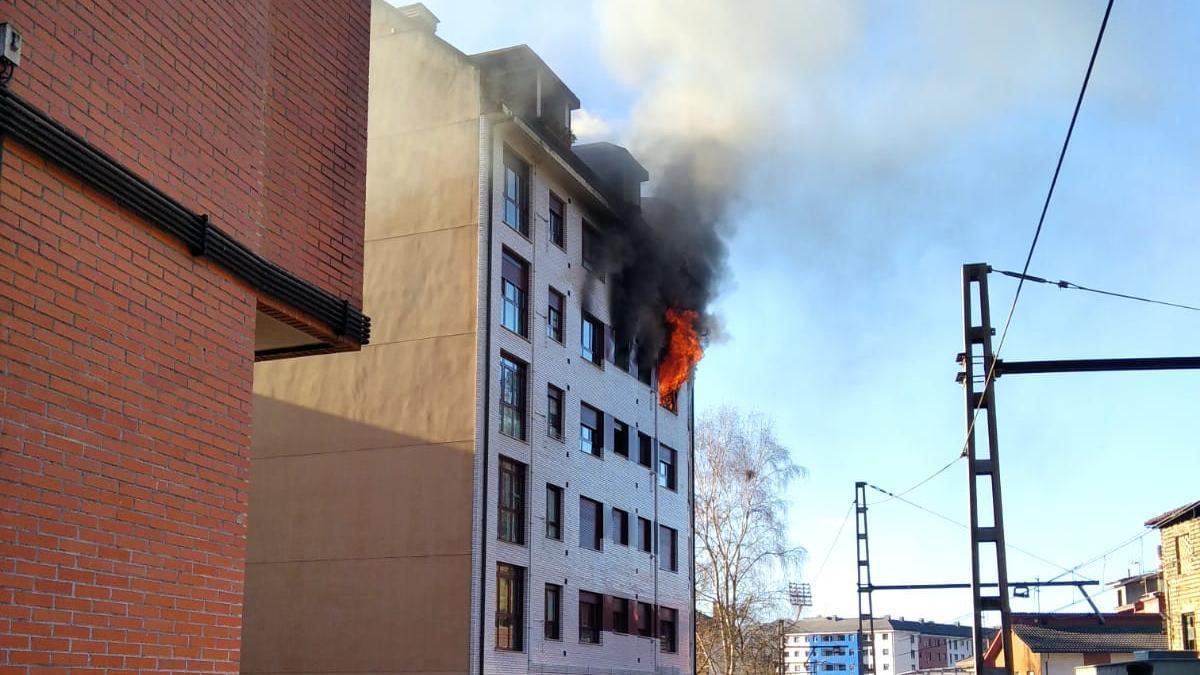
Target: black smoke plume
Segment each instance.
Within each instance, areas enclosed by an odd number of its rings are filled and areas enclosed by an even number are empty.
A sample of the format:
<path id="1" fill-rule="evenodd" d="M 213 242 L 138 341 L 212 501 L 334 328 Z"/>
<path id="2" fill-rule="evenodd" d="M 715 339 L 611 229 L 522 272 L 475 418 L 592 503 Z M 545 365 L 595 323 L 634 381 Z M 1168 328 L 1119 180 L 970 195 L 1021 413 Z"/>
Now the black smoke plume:
<path id="1" fill-rule="evenodd" d="M 666 346 L 669 331 L 664 319 L 667 308 L 694 310 L 699 316 L 697 331 L 703 336 L 710 336 L 717 323 L 710 307 L 727 272 L 726 217 L 731 196 L 728 169 L 716 144 L 672 147 L 651 177 L 652 195 L 643 200 L 640 214 L 605 233 L 602 266 L 611 279 L 609 284 L 611 316 L 618 349 L 635 344 L 638 364 L 657 364 Z"/>

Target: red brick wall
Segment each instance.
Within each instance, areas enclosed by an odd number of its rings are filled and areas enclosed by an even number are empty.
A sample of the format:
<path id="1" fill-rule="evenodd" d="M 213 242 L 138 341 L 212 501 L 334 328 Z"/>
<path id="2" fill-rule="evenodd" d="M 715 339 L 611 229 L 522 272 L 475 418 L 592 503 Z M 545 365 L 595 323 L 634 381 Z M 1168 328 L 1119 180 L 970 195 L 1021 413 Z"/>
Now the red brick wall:
<path id="1" fill-rule="evenodd" d="M 210 214 L 213 223 L 293 273 L 361 306 L 369 24 L 369 0 L 223 0 L 211 2 L 144 1 L 6 0 L 0 7 L 0 21 L 11 21 L 25 37 L 22 64 L 9 87 L 197 212 Z"/>
<path id="2" fill-rule="evenodd" d="M 0 159 L 0 673 L 57 668 L 236 672 L 238 668 L 245 538 L 255 297 L 250 290 L 10 139 Z M 10 88 L 272 261 L 350 301 L 360 304 L 369 4 L 365 1 L 324 3 L 291 0 L 230 2 L 7 0 L 0 4 L 0 21 L 12 21 L 26 37 L 23 59 Z"/>

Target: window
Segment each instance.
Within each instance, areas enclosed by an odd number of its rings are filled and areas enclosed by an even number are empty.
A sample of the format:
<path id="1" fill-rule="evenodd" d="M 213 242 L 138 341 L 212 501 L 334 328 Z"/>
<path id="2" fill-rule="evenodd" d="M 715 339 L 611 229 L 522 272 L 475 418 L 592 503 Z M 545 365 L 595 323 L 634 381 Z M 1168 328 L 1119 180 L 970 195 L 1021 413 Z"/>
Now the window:
<path id="1" fill-rule="evenodd" d="M 1191 554 L 1190 539 L 1189 534 L 1182 534 L 1175 537 L 1174 541 L 1176 573 L 1181 573 L 1185 572 L 1187 567 L 1186 563 Z"/>
<path id="2" fill-rule="evenodd" d="M 675 450 L 661 443 L 659 448 L 658 475 L 658 484 L 671 490 L 676 490 L 676 467 Z"/>
<path id="3" fill-rule="evenodd" d="M 525 521 L 525 493 L 526 471 L 525 465 L 506 457 L 500 456 L 500 464 L 498 536 L 500 540 L 523 545 L 525 541 L 524 527 Z"/>
<path id="4" fill-rule="evenodd" d="M 584 497 L 580 497 L 580 533 L 579 546 L 596 550 L 602 550 L 602 544 L 604 528 L 603 519 L 603 508 L 601 503 Z"/>
<path id="5" fill-rule="evenodd" d="M 562 540 L 563 536 L 563 488 L 547 483 L 546 488 L 546 537 L 551 539 Z"/>
<path id="6" fill-rule="evenodd" d="M 677 530 L 659 524 L 659 569 L 673 572 L 677 571 Z"/>
<path id="7" fill-rule="evenodd" d="M 1185 613 L 1181 615 L 1181 638 L 1183 650 L 1190 651 L 1195 651 L 1197 648 L 1197 639 L 1195 613 Z"/>
<path id="8" fill-rule="evenodd" d="M 660 608 L 659 620 L 660 626 L 659 632 L 660 644 L 660 650 L 664 652 L 673 653 L 677 651 L 677 609 Z"/>
<path id="9" fill-rule="evenodd" d="M 549 193 L 549 207 L 548 236 L 551 242 L 562 248 L 564 243 L 565 217 L 564 219 L 565 210 L 563 201 L 556 195 L 552 192 Z"/>
<path id="10" fill-rule="evenodd" d="M 528 264 L 505 249 L 502 259 L 502 274 L 501 287 L 502 301 L 501 322 L 504 327 L 513 332 L 524 337 L 528 337 Z"/>
<path id="11" fill-rule="evenodd" d="M 628 599 L 617 597 L 612 597 L 611 627 L 614 632 L 625 634 L 629 634 L 629 610 L 630 602 Z"/>
<path id="12" fill-rule="evenodd" d="M 882 663 L 882 668 L 885 672 L 886 671 L 890 670 L 889 664 L 885 663 L 883 665 Z"/>
<path id="13" fill-rule="evenodd" d="M 581 356 L 586 360 L 597 365 L 602 365 L 604 354 L 604 324 L 586 312 L 582 314 L 581 327 Z"/>
<path id="14" fill-rule="evenodd" d="M 560 343 L 564 342 L 564 298 L 563 294 L 550 287 L 548 294 L 547 319 L 547 336 L 552 339 Z"/>
<path id="15" fill-rule="evenodd" d="M 600 236 L 598 230 L 590 224 L 584 221 L 582 225 L 582 257 L 581 262 L 584 268 L 598 274 L 602 271 L 599 269 L 600 255 Z"/>
<path id="16" fill-rule="evenodd" d="M 638 635 L 645 637 L 653 637 L 653 606 L 648 603 L 638 602 L 638 615 L 637 619 L 638 629 Z"/>
<path id="17" fill-rule="evenodd" d="M 626 546 L 629 546 L 629 515 L 627 512 L 617 508 L 612 508 L 613 539 L 615 543 Z"/>
<path id="18" fill-rule="evenodd" d="M 613 422 L 614 442 L 613 449 L 614 453 L 628 459 L 629 455 L 629 441 L 630 431 L 628 425 L 614 418 Z"/>
<path id="19" fill-rule="evenodd" d="M 601 616 L 601 595 L 581 590 L 579 594 L 579 642 L 596 644 L 600 644 Z"/>
<path id="20" fill-rule="evenodd" d="M 581 403 L 580 440 L 580 451 L 599 457 L 603 455 L 604 440 L 603 427 L 603 413 L 586 403 Z"/>
<path id="21" fill-rule="evenodd" d="M 891 634 L 884 633 L 881 638 L 883 641 L 887 641 L 889 639 L 889 635 Z"/>
<path id="22" fill-rule="evenodd" d="M 888 655 L 889 654 L 889 650 L 886 648 L 885 647 L 882 651 L 883 656 L 884 655 Z M 910 654 L 911 656 L 911 653 Z"/>
<path id="23" fill-rule="evenodd" d="M 653 439 L 645 433 L 639 432 L 639 464 L 649 468 L 652 464 L 653 450 Z"/>
<path id="24" fill-rule="evenodd" d="M 547 432 L 549 436 L 561 440 L 563 437 L 563 430 L 564 392 L 559 388 L 551 384 L 547 390 Z"/>
<path id="25" fill-rule="evenodd" d="M 526 403 L 526 365 L 503 353 L 501 359 L 500 386 L 500 430 L 503 434 L 525 441 Z"/>
<path id="26" fill-rule="evenodd" d="M 642 552 L 652 552 L 652 534 L 653 530 L 651 521 L 645 518 L 638 517 L 639 527 L 639 547 Z"/>
<path id="27" fill-rule="evenodd" d="M 652 384 L 653 376 L 653 364 L 648 361 L 644 364 L 639 361 L 637 369 L 637 376 L 639 381 L 648 386 Z"/>
<path id="28" fill-rule="evenodd" d="M 529 165 L 509 149 L 505 148 L 503 160 L 504 166 L 504 208 L 503 212 L 504 222 L 514 230 L 527 237 L 529 233 L 528 222 L 528 199 Z"/>
<path id="29" fill-rule="evenodd" d="M 562 587 L 554 584 L 546 584 L 545 589 L 544 612 L 544 638 L 551 640 L 561 640 L 561 609 Z"/>
<path id="30" fill-rule="evenodd" d="M 497 592 L 495 617 L 496 627 L 496 649 L 515 651 L 523 651 L 524 605 L 524 590 L 525 568 L 503 563 L 497 563 Z"/>

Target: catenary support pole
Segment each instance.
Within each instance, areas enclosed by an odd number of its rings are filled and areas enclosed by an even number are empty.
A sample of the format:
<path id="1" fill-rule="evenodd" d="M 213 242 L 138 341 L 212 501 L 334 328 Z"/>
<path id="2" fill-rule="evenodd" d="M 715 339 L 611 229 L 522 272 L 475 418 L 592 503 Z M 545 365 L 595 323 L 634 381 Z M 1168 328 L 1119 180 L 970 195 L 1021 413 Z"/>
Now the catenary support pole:
<path id="1" fill-rule="evenodd" d="M 870 569 L 867 521 L 867 511 L 866 482 L 858 481 L 855 486 L 856 490 L 855 504 L 856 520 L 857 586 L 858 594 L 858 630 L 857 634 L 858 668 L 859 675 L 873 675 L 875 671 L 873 647 L 875 638 L 872 594 L 873 590 Z"/>
<path id="2" fill-rule="evenodd" d="M 981 675 L 989 675 L 981 660 L 987 647 L 983 619 L 986 612 L 997 612 L 1000 616 L 1000 633 L 1004 662 L 1003 674 L 1013 675 L 1013 654 L 1011 642 L 1011 617 L 1008 586 L 994 389 L 994 355 L 992 343 L 993 333 L 988 295 L 988 265 L 977 263 L 962 266 L 964 349 L 959 359 L 965 371 L 959 376 L 964 387 L 967 432 L 965 446 L 969 480 L 973 645 L 977 672 Z M 994 572 L 994 585 L 985 585 L 984 572 Z M 977 443 L 977 436 L 982 429 L 986 435 L 986 443 Z M 996 593 L 986 592 L 993 587 Z"/>

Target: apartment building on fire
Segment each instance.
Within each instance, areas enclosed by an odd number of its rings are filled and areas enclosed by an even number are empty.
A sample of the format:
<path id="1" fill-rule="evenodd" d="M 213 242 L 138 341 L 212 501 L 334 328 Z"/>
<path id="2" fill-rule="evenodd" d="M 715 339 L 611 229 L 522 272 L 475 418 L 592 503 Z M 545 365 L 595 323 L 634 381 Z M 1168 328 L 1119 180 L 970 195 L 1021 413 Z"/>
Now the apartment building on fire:
<path id="1" fill-rule="evenodd" d="M 609 144 L 574 145 L 569 122 L 580 101 L 537 55 L 525 45 L 467 56 L 436 35 L 437 19 L 421 4 L 398 8 L 375 1 L 372 16 L 364 306 L 373 318 L 373 343 L 356 354 L 264 364 L 256 369 L 243 672 L 579 673 L 682 673 L 693 671 L 691 439 L 693 417 L 690 382 L 674 397 L 673 408 L 659 404 L 655 370 L 613 337 L 608 279 L 598 257 L 607 231 L 632 225 L 647 172 L 625 149 Z"/>

